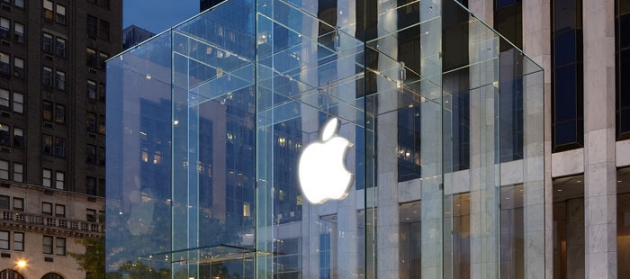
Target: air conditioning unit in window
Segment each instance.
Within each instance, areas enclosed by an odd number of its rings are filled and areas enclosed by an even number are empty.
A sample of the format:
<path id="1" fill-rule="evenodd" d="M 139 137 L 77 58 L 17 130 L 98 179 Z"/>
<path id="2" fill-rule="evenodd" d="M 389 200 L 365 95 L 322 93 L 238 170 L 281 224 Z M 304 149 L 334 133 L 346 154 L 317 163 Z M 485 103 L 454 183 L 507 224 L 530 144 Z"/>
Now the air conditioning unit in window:
<path id="1" fill-rule="evenodd" d="M 54 124 L 49 122 L 44 122 L 44 127 L 49 128 L 54 128 Z"/>
<path id="2" fill-rule="evenodd" d="M 98 73 L 98 71 L 94 69 L 90 68 L 89 69 L 89 73 L 96 74 Z"/>
<path id="3" fill-rule="evenodd" d="M 12 8 L 12 7 L 8 5 L 2 4 L 1 7 L 2 9 L 7 11 L 10 12 L 11 12 Z"/>
<path id="4" fill-rule="evenodd" d="M 5 153 L 11 153 L 11 148 L 5 147 L 1 147 L 0 150 L 0 152 Z"/>
<path id="5" fill-rule="evenodd" d="M 0 40 L 0 43 L 5 46 L 9 46 L 9 47 L 11 46 L 11 42 L 4 40 Z"/>
<path id="6" fill-rule="evenodd" d="M 4 118 L 11 118 L 11 113 L 9 112 L 1 112 L 0 115 Z"/>
<path id="7" fill-rule="evenodd" d="M 44 54 L 44 58 L 51 61 L 54 61 L 54 57 L 52 55 Z"/>
<path id="8" fill-rule="evenodd" d="M 88 137 L 92 138 L 96 138 L 98 136 L 94 133 L 88 132 Z"/>

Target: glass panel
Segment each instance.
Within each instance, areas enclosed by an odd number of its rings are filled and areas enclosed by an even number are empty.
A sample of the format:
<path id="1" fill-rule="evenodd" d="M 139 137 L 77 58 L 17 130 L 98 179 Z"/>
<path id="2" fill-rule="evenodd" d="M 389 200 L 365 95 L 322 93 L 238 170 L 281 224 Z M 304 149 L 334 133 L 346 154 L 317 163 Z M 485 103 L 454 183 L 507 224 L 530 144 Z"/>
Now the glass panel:
<path id="1" fill-rule="evenodd" d="M 107 124 L 116 127 L 106 134 L 106 141 L 113 147 L 108 149 L 106 173 L 108 186 L 106 206 L 106 226 L 116 228 L 116 233 L 106 234 L 106 249 L 118 251 L 111 260 L 117 264 L 108 266 L 108 273 L 121 273 L 141 256 L 171 250 L 171 172 L 172 164 L 153 164 L 141 160 L 141 151 L 143 146 L 152 152 L 161 151 L 167 162 L 171 161 L 171 57 L 170 52 L 171 40 L 169 35 L 163 35 L 155 38 L 152 44 L 145 44 L 112 60 L 109 64 L 107 86 L 110 90 L 107 109 Z M 157 271 L 170 271 L 170 264 L 155 262 L 148 266 Z M 96 195 L 96 179 L 88 178 L 86 182 L 88 193 Z M 92 115 L 93 122 L 87 124 L 88 130 L 96 131 L 96 115 Z M 143 65 L 140 69 L 136 65 Z"/>
<path id="2" fill-rule="evenodd" d="M 107 272 L 123 277 L 141 270 L 144 277 L 156 277 L 158 272 L 170 277 L 193 278 L 236 276 L 251 278 L 543 278 L 544 258 L 534 247 L 544 247 L 542 104 L 542 69 L 454 1 L 360 1 L 351 3 L 323 1 L 227 1 L 147 42 L 108 61 L 108 145 L 107 176 L 108 190 L 107 221 L 121 233 L 107 236 L 107 251 L 119 251 Z"/>

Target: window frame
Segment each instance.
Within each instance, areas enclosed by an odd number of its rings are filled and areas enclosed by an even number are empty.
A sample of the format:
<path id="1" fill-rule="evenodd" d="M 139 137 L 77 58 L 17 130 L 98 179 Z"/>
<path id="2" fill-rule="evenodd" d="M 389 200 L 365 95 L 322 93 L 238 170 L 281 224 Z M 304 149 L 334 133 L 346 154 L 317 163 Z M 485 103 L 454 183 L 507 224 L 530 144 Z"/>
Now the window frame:
<path id="1" fill-rule="evenodd" d="M 24 198 L 17 197 L 13 197 L 13 207 L 12 207 L 14 211 L 19 211 L 23 212 L 24 210 Z M 17 205 L 19 204 L 20 206 Z"/>
<path id="2" fill-rule="evenodd" d="M 10 250 L 10 243 L 11 239 L 10 235 L 10 231 L 8 231 L 0 230 L 0 250 Z"/>
<path id="3" fill-rule="evenodd" d="M 19 162 L 13 162 L 12 180 L 16 182 L 24 182 L 24 164 L 23 164 Z"/>
<path id="4" fill-rule="evenodd" d="M 50 169 L 45 168 L 43 169 L 42 170 L 42 186 L 45 187 L 51 188 L 52 184 L 52 170 Z"/>
<path id="5" fill-rule="evenodd" d="M 0 179 L 7 180 L 9 180 L 10 168 L 10 163 L 8 160 L 4 160 L 0 159 Z"/>
<path id="6" fill-rule="evenodd" d="M 23 114 L 24 112 L 24 95 L 21 93 L 16 92 L 12 92 L 12 108 L 13 112 L 20 114 Z"/>
<path id="7" fill-rule="evenodd" d="M 56 171 L 58 172 L 55 172 L 55 189 L 62 190 L 66 189 L 65 188 L 65 173 L 60 171 Z"/>
<path id="8" fill-rule="evenodd" d="M 55 255 L 64 256 L 66 255 L 66 238 L 58 237 L 56 238 L 55 251 Z"/>
<path id="9" fill-rule="evenodd" d="M 44 235 L 42 244 L 43 246 L 43 254 L 52 255 L 53 253 L 53 247 L 54 237 L 52 236 Z M 47 244 L 47 240 L 49 240 L 49 244 Z"/>
<path id="10" fill-rule="evenodd" d="M 15 77 L 22 79 L 24 79 L 26 75 L 25 64 L 24 59 L 14 56 L 14 60 L 13 71 Z"/>
<path id="11" fill-rule="evenodd" d="M 25 233 L 23 232 L 14 232 L 13 243 L 13 250 L 18 251 L 25 251 Z"/>
<path id="12" fill-rule="evenodd" d="M 43 66 L 43 72 L 42 81 L 44 86 L 53 87 L 54 85 L 53 69 L 49 67 Z"/>
<path id="13" fill-rule="evenodd" d="M 65 91 L 66 89 L 66 74 L 64 71 L 56 70 L 55 81 L 55 86 L 57 90 L 60 90 Z"/>
<path id="14" fill-rule="evenodd" d="M 58 36 L 55 39 L 55 52 L 56 56 L 63 58 L 66 58 L 67 52 L 67 40 Z"/>
<path id="15" fill-rule="evenodd" d="M 53 204 L 49 202 L 42 202 L 42 206 L 41 211 L 43 216 L 44 215 L 53 216 Z"/>
<path id="16" fill-rule="evenodd" d="M 14 28 L 13 32 L 14 36 L 13 37 L 13 41 L 20 44 L 24 44 L 25 43 L 26 27 L 25 25 L 14 21 Z M 18 29 L 21 29 L 21 32 L 18 31 Z"/>

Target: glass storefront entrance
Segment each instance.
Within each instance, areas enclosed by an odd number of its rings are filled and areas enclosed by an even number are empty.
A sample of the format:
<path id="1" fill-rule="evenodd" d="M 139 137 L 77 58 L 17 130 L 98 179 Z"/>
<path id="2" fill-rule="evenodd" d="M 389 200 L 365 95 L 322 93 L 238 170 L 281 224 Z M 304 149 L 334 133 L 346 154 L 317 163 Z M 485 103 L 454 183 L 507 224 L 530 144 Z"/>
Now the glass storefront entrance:
<path id="1" fill-rule="evenodd" d="M 229 0 L 108 61 L 107 208 L 107 270 L 109 278 L 544 278 L 544 205 L 543 70 L 517 49 L 500 53 L 506 41 L 454 0 L 435 1 Z"/>

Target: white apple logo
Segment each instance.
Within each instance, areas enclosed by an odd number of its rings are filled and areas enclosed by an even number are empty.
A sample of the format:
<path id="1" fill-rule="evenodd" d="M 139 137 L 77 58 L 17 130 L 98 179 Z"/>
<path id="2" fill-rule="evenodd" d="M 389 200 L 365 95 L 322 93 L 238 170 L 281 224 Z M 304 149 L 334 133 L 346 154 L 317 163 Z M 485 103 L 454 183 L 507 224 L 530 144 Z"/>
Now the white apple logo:
<path id="1" fill-rule="evenodd" d="M 346 170 L 344 163 L 348 150 L 352 145 L 347 139 L 337 136 L 340 124 L 340 121 L 336 118 L 331 118 L 324 126 L 320 134 L 320 140 L 310 144 L 304 150 L 299 161 L 299 179 L 302 191 L 307 200 L 314 204 L 322 204 L 331 199 L 339 200 L 344 199 L 347 195 L 354 178 L 353 174 Z"/>

